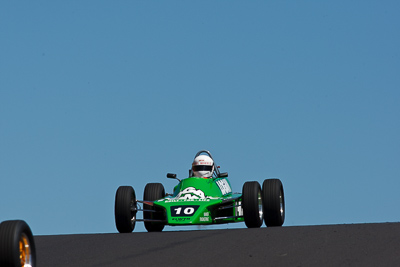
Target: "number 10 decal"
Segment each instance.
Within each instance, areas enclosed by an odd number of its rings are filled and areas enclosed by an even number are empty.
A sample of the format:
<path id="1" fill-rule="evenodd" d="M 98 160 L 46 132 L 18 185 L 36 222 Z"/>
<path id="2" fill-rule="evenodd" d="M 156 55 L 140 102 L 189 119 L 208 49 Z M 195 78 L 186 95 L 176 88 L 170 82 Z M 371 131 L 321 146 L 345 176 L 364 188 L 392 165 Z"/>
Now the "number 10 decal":
<path id="1" fill-rule="evenodd" d="M 196 212 L 199 207 L 198 205 L 192 206 L 194 205 L 189 205 L 187 206 L 174 206 L 170 207 L 171 209 L 171 215 L 174 217 L 189 217 L 193 215 Z"/>

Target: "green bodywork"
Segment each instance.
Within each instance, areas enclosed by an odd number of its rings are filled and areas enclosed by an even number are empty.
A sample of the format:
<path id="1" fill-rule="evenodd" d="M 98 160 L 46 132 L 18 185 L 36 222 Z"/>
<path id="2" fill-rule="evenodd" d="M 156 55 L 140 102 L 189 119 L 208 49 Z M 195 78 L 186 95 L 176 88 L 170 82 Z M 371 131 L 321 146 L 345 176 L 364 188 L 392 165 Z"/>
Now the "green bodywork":
<path id="1" fill-rule="evenodd" d="M 163 209 L 167 225 L 191 225 L 220 223 L 243 222 L 243 213 L 240 206 L 241 198 L 241 194 L 232 192 L 228 178 L 209 178 L 189 177 L 181 181 L 174 189 L 173 195 L 153 202 L 155 207 Z"/>

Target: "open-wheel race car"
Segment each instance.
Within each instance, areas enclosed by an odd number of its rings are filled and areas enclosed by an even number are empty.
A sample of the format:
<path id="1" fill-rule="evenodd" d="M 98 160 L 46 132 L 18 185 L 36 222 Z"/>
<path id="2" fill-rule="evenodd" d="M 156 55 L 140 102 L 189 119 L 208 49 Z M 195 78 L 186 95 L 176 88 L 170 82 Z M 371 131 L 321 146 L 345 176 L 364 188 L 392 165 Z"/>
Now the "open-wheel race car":
<path id="1" fill-rule="evenodd" d="M 256 181 L 245 182 L 242 189 L 242 193 L 233 193 L 228 178 L 228 173 L 221 173 L 214 161 L 209 151 L 203 150 L 196 154 L 192 167 L 189 171 L 189 177 L 181 180 L 177 178 L 176 174 L 168 173 L 166 177 L 178 180 L 180 182 L 175 186 L 172 194 L 166 194 L 164 187 L 161 183 L 149 183 L 145 186 L 143 200 L 137 200 L 133 186 L 120 186 L 116 192 L 115 203 L 115 221 L 117 230 L 121 233 L 128 233 L 133 231 L 137 221 L 143 221 L 147 232 L 163 231 L 165 225 L 175 226 L 188 225 L 203 225 L 244 222 L 248 228 L 259 228 L 265 220 L 266 226 L 282 226 L 285 218 L 285 206 L 283 185 L 279 179 L 264 179 L 262 186 Z M 143 219 L 137 218 L 137 212 L 143 212 Z"/>

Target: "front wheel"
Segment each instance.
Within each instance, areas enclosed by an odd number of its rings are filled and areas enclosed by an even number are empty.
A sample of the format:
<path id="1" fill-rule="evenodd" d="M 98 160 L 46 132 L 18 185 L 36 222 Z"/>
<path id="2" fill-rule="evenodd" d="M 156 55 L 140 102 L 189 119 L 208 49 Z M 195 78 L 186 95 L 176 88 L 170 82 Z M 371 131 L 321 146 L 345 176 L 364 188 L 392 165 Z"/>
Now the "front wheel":
<path id="1" fill-rule="evenodd" d="M 263 199 L 264 215 L 265 223 L 268 227 L 275 226 L 282 226 L 284 222 L 285 216 L 285 204 L 283 186 L 279 179 L 267 179 L 263 181 L 262 192 Z"/>
<path id="2" fill-rule="evenodd" d="M 242 202 L 243 214 L 245 223 L 248 228 L 260 228 L 263 222 L 263 209 L 262 204 L 261 189 L 259 183 L 255 181 L 250 182 L 246 182 L 243 186 L 242 195 Z"/>
<path id="3" fill-rule="evenodd" d="M 4 267 L 13 266 L 29 266 L 36 267 L 36 254 L 34 241 L 32 233 L 30 228 L 26 222 L 21 220 L 14 220 L 12 221 L 5 221 L 0 224 L 0 266 Z"/>
<path id="4" fill-rule="evenodd" d="M 121 233 L 129 233 L 133 231 L 135 227 L 136 219 L 137 207 L 137 203 L 134 189 L 130 186 L 120 186 L 116 192 L 115 203 L 115 221 L 117 230 Z"/>
<path id="5" fill-rule="evenodd" d="M 147 231 L 150 232 L 161 232 L 165 225 L 164 220 L 165 222 L 165 214 L 163 209 L 148 205 L 149 204 L 144 204 L 144 210 L 143 216 L 145 220 L 144 224 Z M 161 199 L 165 197 L 165 191 L 164 186 L 160 183 L 148 183 L 145 188 L 143 197 L 144 201 L 153 201 Z"/>

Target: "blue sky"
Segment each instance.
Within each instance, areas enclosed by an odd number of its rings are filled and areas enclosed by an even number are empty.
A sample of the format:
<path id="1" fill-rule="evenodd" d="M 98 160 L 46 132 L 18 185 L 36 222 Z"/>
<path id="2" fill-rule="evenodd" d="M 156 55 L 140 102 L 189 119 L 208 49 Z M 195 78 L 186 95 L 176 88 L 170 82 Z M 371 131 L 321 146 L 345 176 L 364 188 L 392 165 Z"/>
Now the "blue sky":
<path id="1" fill-rule="evenodd" d="M 400 200 L 400 141 L 400 64 L 399 1 L 339 1 L 331 2 L 309 1 L 79 1 L 9 1 L 0 3 L 0 220 L 25 219 L 36 235 L 116 232 L 113 213 L 115 193 L 119 185 L 133 185 L 140 200 L 147 182 L 162 182 L 169 193 L 176 182 L 165 177 L 167 172 L 176 172 L 181 179 L 186 176 L 196 151 L 209 149 L 223 172 L 227 171 L 234 191 L 240 192 L 245 181 L 262 181 L 268 178 L 280 178 L 284 185 L 286 201 L 286 226 L 400 221 L 396 207 Z M 134 231 L 146 231 L 139 222 Z M 182 230 L 168 226 L 165 230 Z M 246 227 L 243 223 L 232 227 Z"/>

